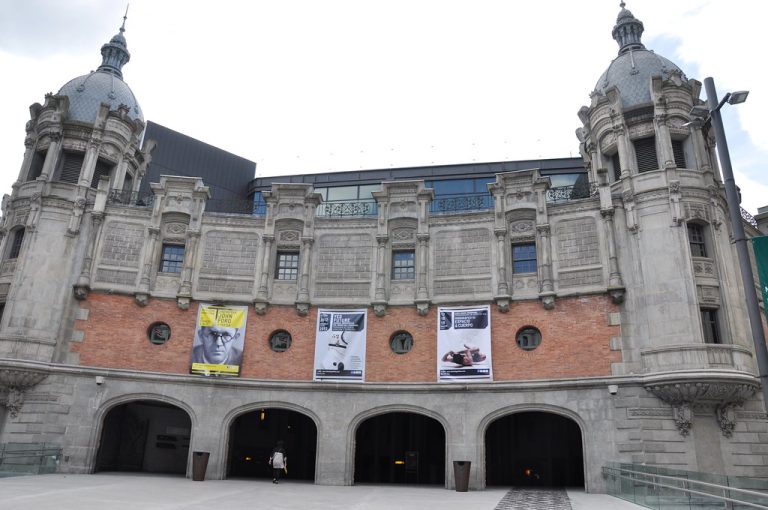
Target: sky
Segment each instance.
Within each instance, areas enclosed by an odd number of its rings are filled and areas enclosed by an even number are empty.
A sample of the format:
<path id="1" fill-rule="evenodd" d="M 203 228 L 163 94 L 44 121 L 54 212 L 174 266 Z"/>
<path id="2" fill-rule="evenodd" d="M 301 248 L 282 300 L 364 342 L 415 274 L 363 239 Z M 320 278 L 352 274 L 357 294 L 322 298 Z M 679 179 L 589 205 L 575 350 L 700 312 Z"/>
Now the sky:
<path id="1" fill-rule="evenodd" d="M 265 1 L 131 0 L 125 34 L 132 60 L 123 67 L 124 78 L 136 96 L 147 119 L 258 163 L 256 176 L 578 156 L 578 112 L 619 49 L 610 35 L 620 9 L 615 0 L 551 0 L 544 2 L 501 0 L 298 0 Z M 764 20 L 768 14 L 768 3 L 758 0 L 628 0 L 626 7 L 645 24 L 644 45 L 674 62 L 691 78 L 713 77 L 719 92 L 751 90 L 747 103 L 722 109 L 737 185 L 742 189 L 742 206 L 752 214 L 768 203 L 768 72 L 758 51 L 766 49 Z M 127 0 L 0 0 L 0 193 L 9 193 L 22 163 L 28 107 L 73 78 L 97 68 L 101 62 L 100 47 L 119 31 Z"/>

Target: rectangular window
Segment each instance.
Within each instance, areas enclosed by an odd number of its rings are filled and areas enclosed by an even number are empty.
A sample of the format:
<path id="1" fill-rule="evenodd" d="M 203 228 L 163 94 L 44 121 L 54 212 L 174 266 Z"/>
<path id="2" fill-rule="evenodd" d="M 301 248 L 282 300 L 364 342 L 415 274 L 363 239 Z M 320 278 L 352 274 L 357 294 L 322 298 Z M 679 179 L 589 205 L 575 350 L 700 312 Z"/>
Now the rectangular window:
<path id="1" fill-rule="evenodd" d="M 618 152 L 610 156 L 612 164 L 614 175 L 615 181 L 619 181 L 621 178 L 621 173 L 620 158 Z"/>
<path id="2" fill-rule="evenodd" d="M 701 225 L 695 224 L 688 224 L 687 228 L 691 253 L 694 257 L 707 257 L 707 254 L 703 229 Z"/>
<path id="3" fill-rule="evenodd" d="M 181 245 L 164 244 L 162 248 L 162 254 L 160 266 L 160 272 L 167 273 L 181 273 L 183 265 L 185 247 Z"/>
<path id="4" fill-rule="evenodd" d="M 101 180 L 102 176 L 106 176 L 108 178 L 111 172 L 112 166 L 108 163 L 98 158 L 94 171 L 92 178 L 91 184 L 91 188 L 98 188 L 99 181 Z"/>
<path id="5" fill-rule="evenodd" d="M 672 147 L 675 164 L 677 168 L 686 168 L 686 162 L 683 141 L 679 140 L 672 140 Z"/>
<path id="6" fill-rule="evenodd" d="M 63 160 L 60 168 L 59 181 L 62 182 L 77 184 L 84 159 L 84 154 L 80 153 L 67 152 L 63 152 Z"/>
<path id="7" fill-rule="evenodd" d="M 415 279 L 415 250 L 401 250 L 392 252 L 392 280 L 411 280 Z"/>
<path id="8" fill-rule="evenodd" d="M 299 252 L 277 252 L 276 271 L 275 276 L 277 280 L 297 280 L 298 276 L 299 260 Z"/>
<path id="9" fill-rule="evenodd" d="M 637 159 L 638 171 L 642 173 L 648 171 L 658 170 L 659 168 L 654 136 L 633 141 Z"/>
<path id="10" fill-rule="evenodd" d="M 14 235 L 10 249 L 8 259 L 15 259 L 19 256 L 22 245 L 25 232 L 25 228 L 21 228 L 14 231 Z"/>
<path id="11" fill-rule="evenodd" d="M 718 344 L 722 343 L 721 340 L 717 314 L 717 309 L 709 309 L 701 308 L 701 315 L 704 338 L 705 343 Z"/>
<path id="12" fill-rule="evenodd" d="M 534 243 L 530 243 L 526 244 L 517 244 L 512 246 L 513 273 L 533 273 L 537 271 L 536 247 Z"/>

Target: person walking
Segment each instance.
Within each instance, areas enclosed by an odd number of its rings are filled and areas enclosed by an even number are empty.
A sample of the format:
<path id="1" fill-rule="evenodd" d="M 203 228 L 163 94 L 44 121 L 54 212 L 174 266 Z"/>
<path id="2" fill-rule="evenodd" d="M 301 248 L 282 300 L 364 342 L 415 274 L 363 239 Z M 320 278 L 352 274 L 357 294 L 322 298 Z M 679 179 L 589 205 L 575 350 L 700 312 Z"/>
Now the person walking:
<path id="1" fill-rule="evenodd" d="M 269 463 L 272 468 L 273 476 L 273 483 L 278 484 L 284 470 L 287 472 L 287 457 L 285 453 L 284 444 L 282 440 L 278 440 L 269 459 Z"/>

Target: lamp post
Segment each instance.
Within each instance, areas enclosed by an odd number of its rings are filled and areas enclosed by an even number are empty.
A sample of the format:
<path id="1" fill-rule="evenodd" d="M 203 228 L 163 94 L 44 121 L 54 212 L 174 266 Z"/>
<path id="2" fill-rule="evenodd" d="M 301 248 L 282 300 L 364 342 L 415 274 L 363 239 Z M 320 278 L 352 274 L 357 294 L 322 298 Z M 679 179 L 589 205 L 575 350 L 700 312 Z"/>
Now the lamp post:
<path id="1" fill-rule="evenodd" d="M 720 111 L 726 102 L 734 105 L 745 101 L 748 92 L 740 92 L 728 93 L 719 103 L 713 79 L 709 77 L 704 80 L 707 97 L 708 114 L 712 122 L 725 190 L 734 242 L 737 251 L 746 300 L 748 316 L 757 360 L 758 372 L 762 390 L 764 404 L 768 411 L 768 354 L 755 287 L 753 274 L 747 246 L 747 241 L 742 222 L 740 210 L 740 202 L 734 178 Z M 692 114 L 697 114 L 695 106 Z"/>

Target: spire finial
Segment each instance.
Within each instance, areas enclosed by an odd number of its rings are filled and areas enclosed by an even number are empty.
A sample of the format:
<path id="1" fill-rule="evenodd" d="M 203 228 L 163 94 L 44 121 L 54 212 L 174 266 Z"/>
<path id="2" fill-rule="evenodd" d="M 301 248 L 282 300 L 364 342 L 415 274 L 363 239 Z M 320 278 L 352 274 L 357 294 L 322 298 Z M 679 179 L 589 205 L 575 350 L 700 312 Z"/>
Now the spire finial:
<path id="1" fill-rule="evenodd" d="M 623 10 L 625 8 L 625 4 L 626 5 L 624 1 L 623 0 L 620 2 L 620 6 Z"/>
<path id="2" fill-rule="evenodd" d="M 125 24 L 127 19 L 127 15 L 129 7 L 130 4 L 126 4 L 126 9 L 125 13 L 123 17 L 123 22 L 121 28 L 120 26 L 120 31 L 121 33 L 125 31 Z"/>

